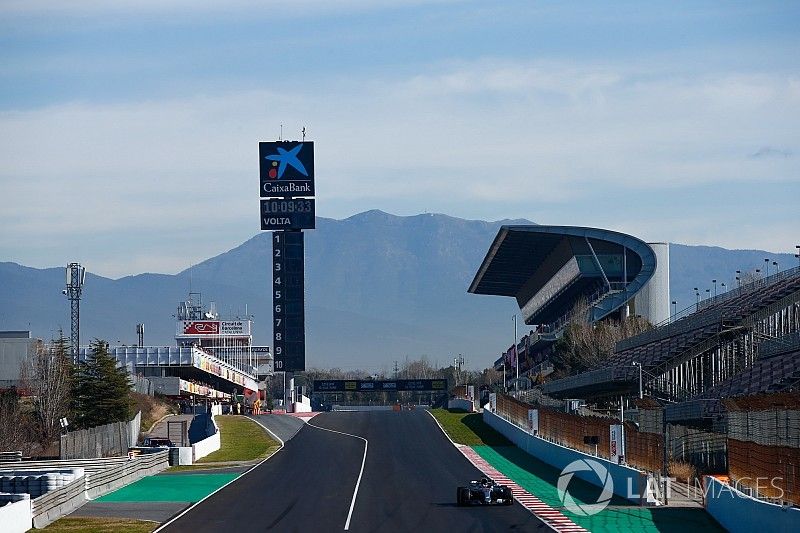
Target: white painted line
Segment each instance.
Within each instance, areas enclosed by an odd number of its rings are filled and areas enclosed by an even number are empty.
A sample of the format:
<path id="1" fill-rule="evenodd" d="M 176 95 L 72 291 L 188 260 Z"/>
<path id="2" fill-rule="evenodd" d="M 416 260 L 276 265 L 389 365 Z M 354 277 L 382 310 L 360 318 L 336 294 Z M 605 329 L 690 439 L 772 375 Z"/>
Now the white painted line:
<path id="1" fill-rule="evenodd" d="M 364 437 L 326 428 L 315 425 L 308 421 L 305 422 L 312 427 L 323 430 L 360 439 L 364 441 L 365 444 L 361 467 L 354 491 L 346 522 L 344 526 L 345 531 L 349 530 L 350 523 L 360 485 L 364 470 L 368 446 L 368 440 Z"/>
<path id="2" fill-rule="evenodd" d="M 248 419 L 256 423 L 264 429 L 271 435 L 281 443 L 279 449 L 243 473 L 193 504 L 167 522 L 158 527 L 153 533 L 157 533 L 177 520 L 215 494 L 242 478 L 254 470 L 273 457 L 283 449 L 285 445 L 283 440 L 265 426 L 256 420 L 248 417 Z"/>

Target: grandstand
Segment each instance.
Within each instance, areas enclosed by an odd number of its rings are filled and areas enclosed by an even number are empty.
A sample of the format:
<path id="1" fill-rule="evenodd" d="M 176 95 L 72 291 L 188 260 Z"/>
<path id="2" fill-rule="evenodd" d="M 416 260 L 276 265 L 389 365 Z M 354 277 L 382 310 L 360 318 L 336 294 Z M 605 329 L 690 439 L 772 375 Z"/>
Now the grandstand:
<path id="1" fill-rule="evenodd" d="M 695 408 L 683 410 L 690 419 L 702 412 L 709 416 L 714 412 L 713 403 L 708 400 L 725 396 L 782 390 L 795 384 L 798 371 L 798 350 L 792 351 L 792 337 L 781 338 L 800 331 L 800 266 L 741 286 L 698 305 L 696 311 L 671 323 L 618 343 L 612 357 L 594 370 L 548 383 L 542 386 L 543 393 L 558 397 L 597 399 L 637 393 L 640 367 L 644 393 L 668 403 L 694 401 Z M 676 406 L 670 406 L 674 418 L 681 410 Z"/>
<path id="2" fill-rule="evenodd" d="M 553 345 L 563 332 L 578 301 L 585 301 L 588 307 L 588 321 L 595 322 L 609 318 L 621 318 L 636 314 L 656 323 L 669 319 L 669 273 L 668 244 L 650 245 L 630 235 L 603 229 L 567 226 L 502 226 L 469 288 L 469 293 L 515 297 L 525 323 L 535 328 L 494 364 L 498 370 L 519 365 L 520 375 L 532 377 L 547 367 L 547 360 Z"/>

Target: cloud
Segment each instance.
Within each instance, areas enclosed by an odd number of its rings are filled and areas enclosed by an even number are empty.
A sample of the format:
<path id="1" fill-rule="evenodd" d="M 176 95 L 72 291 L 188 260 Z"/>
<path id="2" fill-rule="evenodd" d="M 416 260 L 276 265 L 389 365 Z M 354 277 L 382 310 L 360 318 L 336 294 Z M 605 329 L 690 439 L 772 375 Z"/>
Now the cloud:
<path id="1" fill-rule="evenodd" d="M 333 2 L 322 0 L 295 0 L 288 2 L 277 0 L 228 0 L 224 2 L 217 2 L 206 0 L 118 0 L 114 1 L 98 0 L 4 0 L 0 5 L 0 11 L 9 14 L 31 14 L 35 15 L 52 14 L 80 16 L 100 16 L 110 14 L 128 14 L 177 13 L 188 15 L 238 12 L 242 14 L 258 15 L 284 15 L 301 16 L 309 13 L 332 12 L 394 8 L 398 6 L 413 6 L 430 3 L 431 0 L 340 0 Z M 439 3 L 455 3 L 459 0 L 435 0 Z"/>
<path id="2" fill-rule="evenodd" d="M 793 74 L 709 73 L 698 78 L 674 76 L 664 69 L 649 71 L 640 66 L 544 61 L 481 60 L 428 65 L 411 74 L 324 79 L 295 91 L 239 90 L 109 104 L 78 102 L 25 111 L 0 111 L 0 195 L 11 199 L 0 213 L 0 256 L 12 249 L 19 261 L 40 265 L 46 252 L 55 264 L 79 242 L 121 234 L 134 225 L 143 240 L 159 244 L 150 249 L 153 271 L 173 270 L 182 252 L 189 262 L 216 254 L 257 232 L 257 141 L 276 139 L 280 123 L 289 138 L 306 126 L 316 145 L 319 215 L 339 217 L 350 215 L 356 206 L 406 212 L 441 211 L 469 218 L 524 217 L 539 221 L 539 212 L 560 212 L 560 223 L 570 223 L 570 212 L 580 205 L 582 221 L 608 220 L 609 206 L 674 204 L 669 213 L 680 219 L 698 214 L 681 204 L 687 188 L 698 184 L 731 188 L 757 183 L 765 191 L 797 180 L 798 159 L 779 155 L 795 139 L 800 118 L 800 84 Z M 135 273 L 109 237 L 107 250 L 90 250 L 109 275 Z M 204 227 L 227 227 L 204 238 L 165 242 L 165 231 Z M 712 223 L 735 227 L 751 215 L 731 209 Z M 780 153 L 767 152 L 742 160 L 755 144 Z M 35 250 L 36 243 L 49 242 L 49 251 Z M 677 240 L 667 233 L 659 240 Z M 788 201 L 778 194 L 773 202 Z M 681 236 L 691 237 L 691 226 Z"/>
<path id="3" fill-rule="evenodd" d="M 765 146 L 760 148 L 748 157 L 757 159 L 762 158 L 772 158 L 776 157 L 785 159 L 793 156 L 793 151 L 786 149 L 780 149 L 774 148 L 767 146 Z"/>

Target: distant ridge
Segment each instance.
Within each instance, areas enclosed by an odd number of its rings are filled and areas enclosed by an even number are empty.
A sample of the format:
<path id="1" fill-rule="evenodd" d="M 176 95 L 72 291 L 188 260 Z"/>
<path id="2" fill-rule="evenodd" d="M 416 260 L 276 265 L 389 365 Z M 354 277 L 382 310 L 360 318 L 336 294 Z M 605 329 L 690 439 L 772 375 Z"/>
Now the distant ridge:
<path id="1" fill-rule="evenodd" d="M 487 367 L 513 339 L 512 316 L 518 310 L 512 298 L 467 295 L 466 290 L 499 228 L 502 224 L 534 224 L 527 220 L 480 221 L 466 220 L 441 214 L 398 216 L 372 209 L 341 220 L 317 218 L 317 230 L 306 232 L 307 325 L 309 365 L 389 370 L 395 360 L 423 355 L 444 366 L 457 354 L 465 355 L 469 367 Z M 81 307 L 83 344 L 98 336 L 112 343 L 135 343 L 135 324 L 146 323 L 145 344 L 173 345 L 175 305 L 188 294 L 190 271 L 193 289 L 202 293 L 204 302 L 215 301 L 222 314 L 244 314 L 245 306 L 254 317 L 254 338 L 258 344 L 270 344 L 271 245 L 269 234 L 260 233 L 234 248 L 174 275 L 142 274 L 114 280 L 89 274 Z M 63 268 L 37 269 L 7 262 L 0 264 L 0 329 L 31 329 L 35 336 L 48 338 L 69 327 L 68 301 L 62 294 Z M 711 279 L 733 280 L 733 271 L 760 268 L 766 257 L 779 262 L 784 268 L 797 262 L 793 255 L 672 244 L 671 249 L 672 298 L 682 309 L 695 301 L 693 287 L 712 288 Z"/>

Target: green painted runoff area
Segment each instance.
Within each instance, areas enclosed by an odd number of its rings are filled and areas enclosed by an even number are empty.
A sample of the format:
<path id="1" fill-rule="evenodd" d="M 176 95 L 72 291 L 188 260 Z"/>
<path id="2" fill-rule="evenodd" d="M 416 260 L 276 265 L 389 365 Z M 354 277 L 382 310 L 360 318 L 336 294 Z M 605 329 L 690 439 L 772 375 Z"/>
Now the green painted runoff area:
<path id="1" fill-rule="evenodd" d="M 101 502 L 197 502 L 240 475 L 239 473 L 185 474 L 164 474 L 146 477 L 95 500 Z"/>
<path id="2" fill-rule="evenodd" d="M 578 516 L 563 508 L 556 491 L 556 486 L 560 471 L 535 458 L 515 446 L 497 446 L 475 445 L 471 446 L 481 457 L 502 473 L 548 505 L 559 510 L 576 523 L 594 533 L 605 532 L 615 533 L 621 531 L 666 532 L 676 532 L 687 533 L 697 531 L 723 531 L 703 509 L 694 508 L 644 507 L 635 505 L 617 496 L 612 499 L 608 508 L 593 516 Z M 569 485 L 569 493 L 579 503 L 596 503 L 600 492 L 599 488 L 573 477 Z"/>

